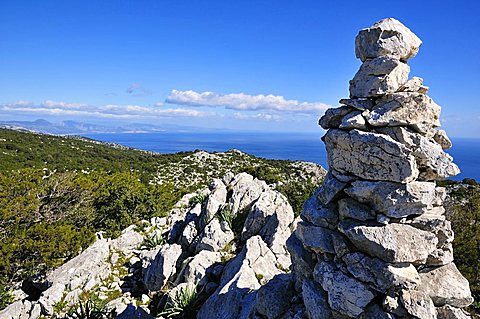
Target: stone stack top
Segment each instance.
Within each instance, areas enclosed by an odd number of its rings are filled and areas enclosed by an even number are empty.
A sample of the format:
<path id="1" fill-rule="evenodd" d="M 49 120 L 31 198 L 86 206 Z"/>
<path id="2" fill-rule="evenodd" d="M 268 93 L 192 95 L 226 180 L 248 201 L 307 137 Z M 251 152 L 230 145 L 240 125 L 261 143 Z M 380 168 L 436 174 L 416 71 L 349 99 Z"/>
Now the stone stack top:
<path id="1" fill-rule="evenodd" d="M 405 62 L 416 55 L 422 42 L 413 32 L 396 19 L 392 18 L 386 18 L 374 24 L 372 27 L 361 30 L 357 36 L 355 42 L 355 48 L 356 56 L 363 62 L 369 59 L 385 56 L 391 57 Z"/>

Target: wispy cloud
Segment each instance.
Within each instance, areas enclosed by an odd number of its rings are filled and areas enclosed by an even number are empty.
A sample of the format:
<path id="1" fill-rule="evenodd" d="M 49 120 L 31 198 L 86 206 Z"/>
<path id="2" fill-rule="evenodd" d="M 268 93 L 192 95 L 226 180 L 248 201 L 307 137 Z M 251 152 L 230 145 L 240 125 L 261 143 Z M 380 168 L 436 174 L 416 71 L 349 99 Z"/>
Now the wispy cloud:
<path id="1" fill-rule="evenodd" d="M 280 115 L 275 114 L 263 113 L 251 114 L 253 115 L 237 112 L 236 111 L 233 115 L 234 119 L 246 120 L 255 119 L 269 121 L 277 121 L 281 119 Z"/>
<path id="2" fill-rule="evenodd" d="M 126 89 L 126 93 L 127 93 L 133 96 L 144 96 L 152 94 L 152 92 L 141 85 L 142 84 L 137 83 L 133 83 Z"/>
<path id="3" fill-rule="evenodd" d="M 49 101 L 37 104 L 26 101 L 20 101 L 13 103 L 0 104 L 0 110 L 4 112 L 17 113 L 42 114 L 53 115 L 76 116 L 83 116 L 105 118 L 127 119 L 132 118 L 189 117 L 199 117 L 213 115 L 215 113 L 208 112 L 204 112 L 193 109 L 185 108 L 160 108 L 156 106 L 122 105 L 111 104 L 99 106 L 90 105 L 75 103 L 68 103 L 61 101 Z"/>
<path id="4" fill-rule="evenodd" d="M 286 100 L 283 96 L 267 95 L 250 95 L 243 93 L 237 93 L 225 94 L 210 92 L 198 92 L 191 90 L 184 91 L 176 90 L 172 90 L 165 102 L 170 104 L 192 106 L 223 107 L 229 109 L 246 111 L 257 110 L 268 110 L 288 112 L 311 113 L 324 113 L 322 112 L 331 106 L 317 102 L 301 102 L 297 100 Z"/>

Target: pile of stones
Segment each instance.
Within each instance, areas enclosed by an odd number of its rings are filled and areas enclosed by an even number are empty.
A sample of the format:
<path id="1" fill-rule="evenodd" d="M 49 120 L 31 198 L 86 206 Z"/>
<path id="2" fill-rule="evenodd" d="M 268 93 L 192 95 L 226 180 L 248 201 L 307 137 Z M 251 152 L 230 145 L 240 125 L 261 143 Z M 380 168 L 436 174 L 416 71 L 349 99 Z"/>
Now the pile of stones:
<path id="1" fill-rule="evenodd" d="M 458 174 L 459 170 L 445 150 L 452 145 L 444 131 L 436 129 L 439 125 L 440 107 L 425 93 L 429 90 L 418 77 L 408 78 L 410 69 L 406 62 L 417 54 L 421 40 L 405 26 L 395 19 L 384 19 L 371 27 L 360 31 L 355 42 L 356 55 L 363 63 L 350 83 L 350 98 L 340 100 L 342 106 L 328 110 L 318 123 L 327 131 L 323 139 L 327 149 L 329 170 L 324 184 L 305 204 L 297 229 L 287 243 L 292 258 L 296 289 L 303 300 L 297 317 L 320 318 L 469 318 L 462 309 L 473 302 L 468 282 L 460 273 L 453 262 L 452 243 L 454 237 L 450 222 L 446 220 L 442 204 L 445 197 L 444 189 L 436 186 L 436 181 Z"/>

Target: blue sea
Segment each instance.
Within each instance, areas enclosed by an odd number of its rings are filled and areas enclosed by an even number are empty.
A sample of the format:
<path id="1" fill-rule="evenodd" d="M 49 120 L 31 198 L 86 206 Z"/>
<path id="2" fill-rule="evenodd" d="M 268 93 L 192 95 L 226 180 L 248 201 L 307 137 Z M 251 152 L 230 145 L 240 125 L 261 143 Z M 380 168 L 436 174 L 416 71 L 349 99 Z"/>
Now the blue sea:
<path id="1" fill-rule="evenodd" d="M 187 132 L 162 132 L 158 133 L 140 133 L 84 134 L 84 136 L 101 141 L 116 143 L 135 148 L 162 153 L 172 153 L 184 151 L 193 151 L 199 149 L 214 152 L 220 152 L 235 148 L 247 153 L 257 156 L 272 159 L 280 159 L 301 160 L 315 162 L 327 168 L 326 152 L 321 137 L 321 133 L 256 133 L 234 132 L 201 132 L 197 133 Z M 455 138 L 451 140 L 454 145 L 448 152 L 454 157 L 455 162 L 461 168 L 461 173 L 451 179 L 460 180 L 468 177 L 480 181 L 480 139 L 469 139 Z"/>

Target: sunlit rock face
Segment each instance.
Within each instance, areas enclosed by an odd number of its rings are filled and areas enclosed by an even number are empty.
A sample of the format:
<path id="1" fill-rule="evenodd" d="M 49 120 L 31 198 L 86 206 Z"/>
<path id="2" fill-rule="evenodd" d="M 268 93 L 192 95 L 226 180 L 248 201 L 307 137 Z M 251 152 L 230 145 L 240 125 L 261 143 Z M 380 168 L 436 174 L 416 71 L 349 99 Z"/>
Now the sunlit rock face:
<path id="1" fill-rule="evenodd" d="M 462 308 L 473 302 L 468 283 L 454 265 L 452 250 L 453 233 L 442 206 L 446 192 L 434 182 L 458 174 L 459 170 L 449 155 L 443 151 L 452 145 L 445 132 L 438 129 L 441 108 L 426 94 L 428 89 L 418 77 L 409 78 L 408 60 L 416 55 L 422 42 L 415 34 L 397 20 L 389 18 L 376 23 L 371 27 L 360 31 L 355 42 L 356 56 L 363 62 L 350 84 L 350 97 L 340 101 L 341 106 L 328 110 L 318 123 L 327 131 L 323 138 L 328 156 L 329 171 L 324 183 L 306 203 L 296 231 L 287 242 L 292 258 L 292 269 L 297 300 L 290 308 L 291 318 L 469 318 Z"/>

